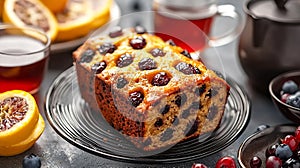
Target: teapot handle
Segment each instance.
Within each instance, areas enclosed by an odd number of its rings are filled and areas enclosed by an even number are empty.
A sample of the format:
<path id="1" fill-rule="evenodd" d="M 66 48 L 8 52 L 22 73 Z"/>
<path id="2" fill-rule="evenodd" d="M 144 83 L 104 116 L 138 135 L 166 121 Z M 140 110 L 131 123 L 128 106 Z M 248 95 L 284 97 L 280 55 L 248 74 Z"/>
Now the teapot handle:
<path id="1" fill-rule="evenodd" d="M 222 17 L 229 17 L 237 21 L 235 28 L 218 37 L 210 37 L 208 41 L 208 46 L 211 47 L 216 47 L 224 45 L 229 43 L 236 39 L 240 34 L 242 31 L 244 27 L 244 23 L 245 19 L 242 17 L 241 13 L 237 12 L 235 6 L 228 4 L 224 5 L 222 5 L 218 6 L 217 15 L 217 16 Z"/>

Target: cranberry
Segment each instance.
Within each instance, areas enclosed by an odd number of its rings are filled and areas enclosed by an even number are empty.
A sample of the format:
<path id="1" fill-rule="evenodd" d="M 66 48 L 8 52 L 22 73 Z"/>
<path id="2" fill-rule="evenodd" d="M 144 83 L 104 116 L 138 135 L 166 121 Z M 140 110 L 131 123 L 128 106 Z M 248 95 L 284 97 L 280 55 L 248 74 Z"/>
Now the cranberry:
<path id="1" fill-rule="evenodd" d="M 105 55 L 107 53 L 113 53 L 117 48 L 114 44 L 110 43 L 105 43 L 101 45 L 100 46 L 98 49 L 98 50 L 100 53 L 101 54 Z"/>
<path id="2" fill-rule="evenodd" d="M 271 156 L 267 158 L 266 163 L 266 168 L 281 168 L 282 164 L 282 163 L 281 159 L 275 156 Z"/>
<path id="3" fill-rule="evenodd" d="M 192 168 L 207 168 L 207 166 L 203 164 L 199 163 L 194 163 L 192 166 Z"/>
<path id="4" fill-rule="evenodd" d="M 130 45 L 133 47 L 131 48 L 138 49 L 143 49 L 146 45 L 147 44 L 145 39 L 141 36 L 138 36 L 130 40 Z"/>
<path id="5" fill-rule="evenodd" d="M 129 65 L 133 62 L 133 58 L 131 54 L 127 53 L 123 54 L 125 55 L 121 55 L 121 56 L 118 60 L 117 62 L 117 66 L 121 68 L 122 67 L 128 66 Z"/>
<path id="6" fill-rule="evenodd" d="M 136 107 L 143 101 L 144 97 L 143 93 L 139 92 L 140 91 L 136 91 L 131 93 L 130 92 L 129 99 L 129 100 L 134 107 Z"/>
<path id="7" fill-rule="evenodd" d="M 201 72 L 198 68 L 193 66 L 190 64 L 184 63 L 186 62 L 182 62 L 178 63 L 175 67 L 175 69 L 176 69 L 181 72 L 187 75 L 192 74 L 201 74 Z"/>
<path id="8" fill-rule="evenodd" d="M 159 56 L 163 57 L 161 56 L 165 56 L 166 53 L 162 52 L 164 51 L 158 48 L 155 48 L 151 50 L 150 53 L 153 54 L 151 55 L 155 57 Z"/>
<path id="9" fill-rule="evenodd" d="M 102 61 L 101 62 L 95 63 L 91 68 L 92 71 L 96 74 L 98 74 L 102 72 L 106 67 L 106 62 Z"/>
<path id="10" fill-rule="evenodd" d="M 147 30 L 142 26 L 136 26 L 135 28 L 135 32 L 138 34 L 143 34 L 147 32 Z"/>
<path id="11" fill-rule="evenodd" d="M 295 131 L 295 136 L 298 142 L 300 143 L 300 127 L 299 125 Z"/>
<path id="12" fill-rule="evenodd" d="M 297 141 L 295 136 L 291 135 L 286 135 L 284 139 L 283 138 L 282 143 L 288 145 L 292 151 L 295 151 L 297 149 L 299 142 Z"/>
<path id="13" fill-rule="evenodd" d="M 287 80 L 289 81 L 284 82 L 282 86 L 282 91 L 285 93 L 293 94 L 294 93 L 299 89 L 297 84 L 293 81 L 291 80 Z"/>
<path id="14" fill-rule="evenodd" d="M 236 164 L 234 159 L 233 158 L 229 156 L 226 156 L 221 158 L 217 161 L 216 166 L 216 168 L 236 168 Z"/>
<path id="15" fill-rule="evenodd" d="M 262 164 L 262 161 L 259 157 L 255 156 L 252 158 L 251 157 L 250 163 L 250 167 L 253 168 L 260 168 Z"/>
<path id="16" fill-rule="evenodd" d="M 123 34 L 122 29 L 120 26 L 115 26 L 117 27 L 113 27 L 110 32 L 109 35 L 111 38 L 114 38 L 122 35 Z"/>
<path id="17" fill-rule="evenodd" d="M 189 58 L 192 58 L 190 54 L 187 50 L 184 50 L 180 53 L 183 55 Z"/>
<path id="18" fill-rule="evenodd" d="M 157 64 L 153 59 L 149 58 L 143 58 L 138 64 L 140 70 L 148 70 L 155 69 L 157 68 Z"/>
<path id="19" fill-rule="evenodd" d="M 168 84 L 170 80 L 170 78 L 167 73 L 163 72 L 161 72 L 157 74 L 153 77 L 151 84 L 152 83 L 153 86 L 164 86 Z"/>
<path id="20" fill-rule="evenodd" d="M 120 77 L 122 78 L 118 78 L 117 81 L 117 88 L 119 88 L 119 89 L 124 87 L 124 86 L 128 84 L 128 81 L 124 78 Z"/>
<path id="21" fill-rule="evenodd" d="M 84 51 L 81 55 L 80 62 L 83 63 L 87 63 L 91 62 L 91 61 L 93 58 L 95 54 L 94 50 L 90 49 L 88 49 Z"/>
<path id="22" fill-rule="evenodd" d="M 285 103 L 286 103 L 286 102 L 290 95 L 289 93 L 285 93 L 281 95 L 280 100 Z"/>
<path id="23" fill-rule="evenodd" d="M 270 146 L 266 149 L 266 158 L 270 156 L 275 156 L 276 148 L 280 145 L 277 143 L 275 144 L 274 144 Z"/>

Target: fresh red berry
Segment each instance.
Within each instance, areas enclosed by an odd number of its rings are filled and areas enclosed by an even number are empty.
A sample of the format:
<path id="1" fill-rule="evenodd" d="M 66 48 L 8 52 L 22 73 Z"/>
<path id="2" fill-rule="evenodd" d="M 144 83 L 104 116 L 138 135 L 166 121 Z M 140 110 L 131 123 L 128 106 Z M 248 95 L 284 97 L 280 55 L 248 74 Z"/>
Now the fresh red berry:
<path id="1" fill-rule="evenodd" d="M 262 164 L 262 161 L 259 157 L 255 156 L 250 160 L 250 167 L 253 168 L 260 168 Z"/>
<path id="2" fill-rule="evenodd" d="M 207 168 L 207 166 L 203 164 L 199 163 L 194 163 L 192 166 L 192 168 Z"/>
<path id="3" fill-rule="evenodd" d="M 285 136 L 285 137 L 282 141 L 282 143 L 288 145 L 292 151 L 295 151 L 297 149 L 299 142 L 297 141 L 295 136 L 291 135 L 289 135 Z"/>
<path id="4" fill-rule="evenodd" d="M 282 164 L 282 163 L 281 159 L 275 156 L 271 156 L 267 158 L 266 163 L 266 168 L 281 168 Z"/>
<path id="5" fill-rule="evenodd" d="M 236 168 L 236 164 L 234 159 L 233 158 L 229 156 L 226 156 L 221 158 L 217 161 L 216 166 L 216 168 Z"/>
<path id="6" fill-rule="evenodd" d="M 281 95 L 281 101 L 285 103 L 286 103 L 286 102 L 290 95 L 289 93 L 283 93 L 285 94 Z"/>
<path id="7" fill-rule="evenodd" d="M 297 140 L 300 144 L 300 126 L 298 126 L 295 132 L 296 141 Z"/>

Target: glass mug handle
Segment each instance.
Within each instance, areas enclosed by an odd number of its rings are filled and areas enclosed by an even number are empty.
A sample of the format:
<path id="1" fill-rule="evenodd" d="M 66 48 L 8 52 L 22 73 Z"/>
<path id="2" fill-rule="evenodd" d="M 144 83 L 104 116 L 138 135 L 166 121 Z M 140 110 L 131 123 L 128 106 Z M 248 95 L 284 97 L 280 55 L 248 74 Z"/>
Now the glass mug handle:
<path id="1" fill-rule="evenodd" d="M 244 23 L 244 20 L 241 14 L 242 13 L 237 12 L 235 6 L 231 5 L 219 5 L 217 11 L 217 17 L 229 17 L 237 21 L 238 24 L 232 29 L 224 34 L 216 37 L 210 37 L 208 41 L 208 46 L 211 47 L 216 47 L 224 45 L 229 43 L 233 41 L 237 37 L 239 36 L 243 29 L 244 25 L 245 24 L 239 24 L 240 23 Z"/>

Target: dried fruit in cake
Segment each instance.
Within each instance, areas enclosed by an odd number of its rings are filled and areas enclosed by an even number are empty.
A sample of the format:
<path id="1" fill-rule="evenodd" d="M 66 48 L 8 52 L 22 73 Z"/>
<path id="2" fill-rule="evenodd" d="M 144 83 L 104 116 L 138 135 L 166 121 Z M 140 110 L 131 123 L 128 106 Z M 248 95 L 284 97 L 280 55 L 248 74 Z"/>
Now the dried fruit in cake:
<path id="1" fill-rule="evenodd" d="M 80 92 L 85 101 L 96 111 L 100 111 L 106 121 L 134 144 L 137 148 L 147 151 L 160 150 L 174 145 L 179 142 L 213 131 L 218 127 L 222 117 L 227 99 L 229 90 L 229 86 L 226 81 L 207 68 L 202 62 L 192 60 L 189 53 L 181 48 L 164 41 L 157 36 L 147 33 L 146 29 L 139 26 L 134 28 L 123 29 L 120 27 L 113 28 L 106 36 L 98 36 L 87 41 L 75 51 L 73 55 Z M 95 73 L 95 69 L 104 61 L 106 66 L 101 66 L 99 73 Z"/>
<path id="2" fill-rule="evenodd" d="M 38 0 L 5 0 L 4 5 L 3 18 L 3 22 L 12 24 L 18 26 L 29 26 L 39 28 L 48 34 L 52 41 L 55 39 L 57 34 L 58 28 L 57 22 L 55 17 L 49 9 L 42 3 Z"/>
<path id="3" fill-rule="evenodd" d="M 35 142 L 39 138 L 43 131 L 45 126 L 43 118 L 40 114 L 34 98 L 32 95 L 27 92 L 19 90 L 12 90 L 0 94 L 0 156 L 9 156 L 18 154 L 23 152 L 31 147 Z"/>
<path id="4" fill-rule="evenodd" d="M 112 0 L 69 0 L 64 10 L 55 14 L 58 22 L 58 33 L 56 41 L 66 41 L 75 39 L 86 35 L 90 32 L 96 28 L 100 27 L 108 21 L 110 17 L 110 8 L 112 4 Z"/>

